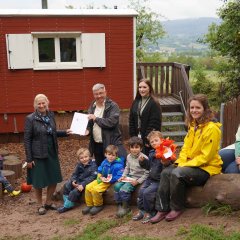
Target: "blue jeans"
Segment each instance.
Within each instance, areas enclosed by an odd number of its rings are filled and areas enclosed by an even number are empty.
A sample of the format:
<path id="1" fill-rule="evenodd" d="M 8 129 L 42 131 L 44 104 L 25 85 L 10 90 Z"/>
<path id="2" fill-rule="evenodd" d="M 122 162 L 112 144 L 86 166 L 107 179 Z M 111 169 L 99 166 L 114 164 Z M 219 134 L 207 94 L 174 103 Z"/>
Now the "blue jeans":
<path id="1" fill-rule="evenodd" d="M 156 212 L 155 207 L 156 193 L 159 185 L 159 181 L 155 181 L 151 179 L 147 178 L 149 179 L 146 179 L 140 189 L 139 188 L 137 203 L 139 209 L 148 213 L 152 214 Z"/>
<path id="2" fill-rule="evenodd" d="M 80 201 L 80 199 L 82 194 L 83 193 L 78 190 L 78 189 L 73 187 L 72 185 L 72 181 L 70 180 L 69 180 L 65 183 L 64 187 L 63 194 L 64 195 L 68 196 L 68 200 L 70 200 L 72 202 L 76 202 Z"/>
<path id="3" fill-rule="evenodd" d="M 222 169 L 223 173 L 240 173 L 240 171 L 235 161 L 235 150 L 233 149 L 223 149 L 219 151 L 219 155 L 221 156 L 223 163 Z"/>
<path id="4" fill-rule="evenodd" d="M 2 174 L 1 169 L 0 171 L 0 183 L 2 183 L 4 188 L 5 189 L 9 192 L 12 192 L 14 190 L 12 186 L 9 182 Z"/>
<path id="5" fill-rule="evenodd" d="M 127 202 L 130 203 L 131 197 L 132 192 L 137 188 L 130 183 L 121 182 L 117 182 L 114 186 L 114 198 L 117 203 Z"/>

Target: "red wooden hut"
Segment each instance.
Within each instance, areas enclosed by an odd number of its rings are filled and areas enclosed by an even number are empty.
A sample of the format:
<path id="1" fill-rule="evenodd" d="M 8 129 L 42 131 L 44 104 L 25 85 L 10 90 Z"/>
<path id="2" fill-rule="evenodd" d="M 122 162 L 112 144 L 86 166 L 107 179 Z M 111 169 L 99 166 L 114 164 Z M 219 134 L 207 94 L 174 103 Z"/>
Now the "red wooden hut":
<path id="1" fill-rule="evenodd" d="M 134 93 L 136 65 L 135 54 L 135 27 L 137 12 L 127 9 L 70 9 L 58 10 L 42 9 L 36 10 L 0 10 L 0 133 L 22 132 L 26 115 L 33 111 L 33 99 L 36 94 L 43 93 L 47 95 L 50 101 L 50 108 L 54 111 L 74 111 L 87 109 L 92 97 L 92 86 L 96 83 L 100 82 L 105 84 L 110 98 L 116 101 L 122 109 L 130 107 Z"/>

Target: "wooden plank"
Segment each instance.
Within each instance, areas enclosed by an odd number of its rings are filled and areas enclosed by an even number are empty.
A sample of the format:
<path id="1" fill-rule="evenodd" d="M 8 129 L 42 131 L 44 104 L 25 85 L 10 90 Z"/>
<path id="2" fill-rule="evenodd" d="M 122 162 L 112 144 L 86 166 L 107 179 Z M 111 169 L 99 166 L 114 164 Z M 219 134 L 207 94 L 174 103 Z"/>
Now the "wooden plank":
<path id="1" fill-rule="evenodd" d="M 159 90 L 158 76 L 159 72 L 159 67 L 157 64 L 155 67 L 155 93 L 158 94 L 160 93 Z"/>
<path id="2" fill-rule="evenodd" d="M 166 93 L 167 95 L 170 94 L 169 89 L 169 66 L 166 66 Z"/>

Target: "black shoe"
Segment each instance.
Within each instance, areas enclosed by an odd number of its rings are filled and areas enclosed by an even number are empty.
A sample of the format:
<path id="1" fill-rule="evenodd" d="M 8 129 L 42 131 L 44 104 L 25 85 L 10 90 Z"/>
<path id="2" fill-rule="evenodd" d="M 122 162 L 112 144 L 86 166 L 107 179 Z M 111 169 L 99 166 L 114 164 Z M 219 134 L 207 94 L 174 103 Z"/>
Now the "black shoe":
<path id="1" fill-rule="evenodd" d="M 73 208 L 67 208 L 63 206 L 61 207 L 60 207 L 56 210 L 60 213 L 63 213 L 72 209 Z"/>
<path id="2" fill-rule="evenodd" d="M 93 207 L 91 206 L 86 206 L 82 211 L 83 216 L 84 215 L 88 214 Z"/>
<path id="3" fill-rule="evenodd" d="M 95 215 L 101 211 L 102 211 L 104 207 L 103 206 L 103 205 L 99 206 L 95 206 L 91 208 L 90 213 L 91 215 Z"/>
<path id="4" fill-rule="evenodd" d="M 45 204 L 44 207 L 46 210 L 57 210 L 57 209 L 56 205 L 52 203 L 52 204 L 49 205 Z"/>

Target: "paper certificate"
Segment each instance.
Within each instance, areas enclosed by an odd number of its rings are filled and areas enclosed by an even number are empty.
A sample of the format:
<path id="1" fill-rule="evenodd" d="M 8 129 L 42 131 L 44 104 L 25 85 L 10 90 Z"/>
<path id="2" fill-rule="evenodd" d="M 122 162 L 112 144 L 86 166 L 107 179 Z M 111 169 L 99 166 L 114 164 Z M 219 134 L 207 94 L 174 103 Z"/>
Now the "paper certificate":
<path id="1" fill-rule="evenodd" d="M 79 113 L 75 112 L 73 118 L 70 129 L 74 134 L 85 135 L 86 130 L 88 122 L 88 116 L 87 114 Z"/>

